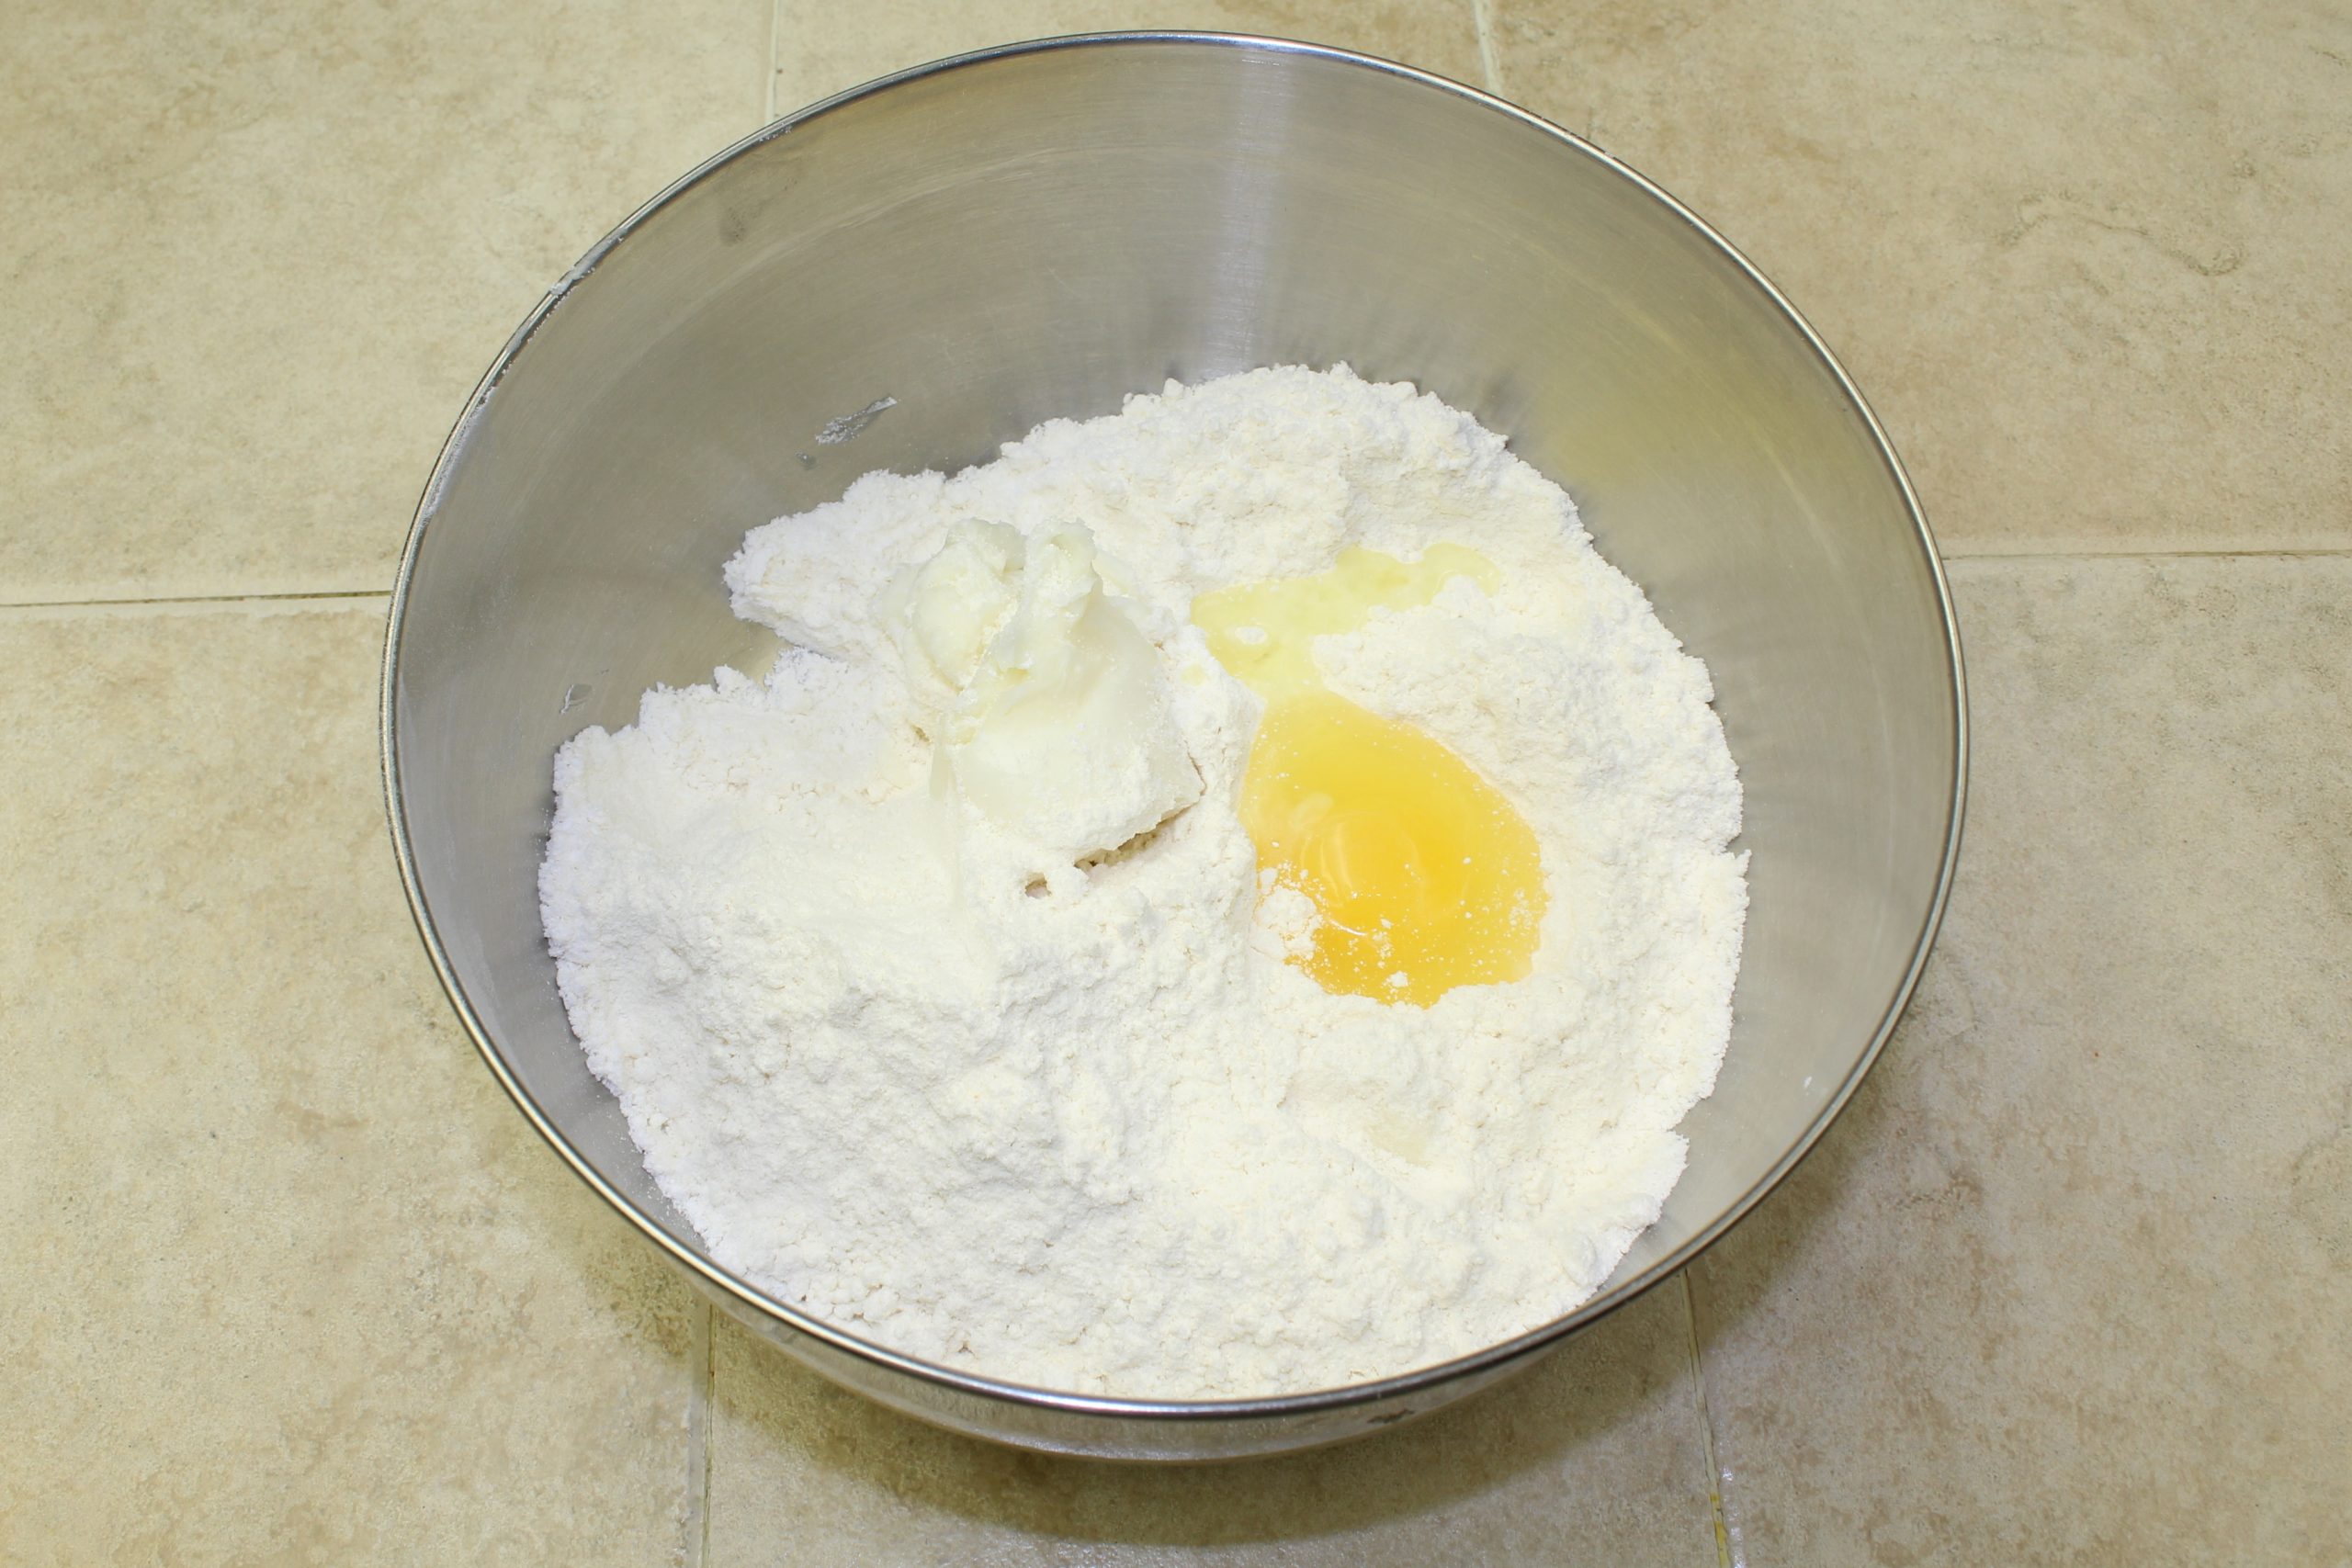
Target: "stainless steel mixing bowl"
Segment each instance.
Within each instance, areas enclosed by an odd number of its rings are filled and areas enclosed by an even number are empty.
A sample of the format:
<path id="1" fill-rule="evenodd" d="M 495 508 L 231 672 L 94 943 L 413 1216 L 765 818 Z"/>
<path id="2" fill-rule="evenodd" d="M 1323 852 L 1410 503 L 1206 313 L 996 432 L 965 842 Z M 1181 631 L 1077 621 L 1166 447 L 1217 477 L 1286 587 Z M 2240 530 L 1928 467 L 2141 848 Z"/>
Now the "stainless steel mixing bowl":
<path id="1" fill-rule="evenodd" d="M 1965 765 L 1964 705 L 1954 621 L 1930 536 L 1883 433 L 1825 348 L 1771 287 L 1689 211 L 1594 147 L 1487 96 L 1423 73 L 1328 50 L 1231 36 L 1110 35 L 1016 46 L 908 72 L 775 123 L 681 179 L 587 254 L 513 336 L 454 429 L 419 507 L 392 604 L 384 683 L 384 761 L 393 837 L 421 931 L 460 1017 L 517 1105 L 575 1170 L 735 1317 L 837 1382 L 933 1422 L 1038 1449 L 1129 1458 L 1210 1459 L 1302 1447 L 1384 1427 L 1502 1379 L 1684 1264 L 1775 1185 L 1852 1093 L 1905 1002 L 1940 914 L 1958 842 Z M 701 682 L 721 661 L 759 668 L 774 640 L 729 615 L 719 570 L 749 527 L 831 499 L 869 468 L 956 468 L 1049 417 L 1110 412 L 1127 393 L 1270 364 L 1342 362 L 1374 379 L 1406 378 L 1473 412 L 1575 495 L 1599 543 L 1711 669 L 1746 793 L 1752 905 L 1731 1048 L 1715 1094 L 1687 1117 L 1688 1172 L 1598 1298 L 1522 1338 L 1382 1382 L 1301 1396 L 1189 1404 L 1039 1393 L 931 1367 L 808 1318 L 719 1267 L 644 1173 L 612 1096 L 587 1072 L 557 996 L 534 895 L 557 745 L 585 725 L 624 725 L 649 684 Z"/>

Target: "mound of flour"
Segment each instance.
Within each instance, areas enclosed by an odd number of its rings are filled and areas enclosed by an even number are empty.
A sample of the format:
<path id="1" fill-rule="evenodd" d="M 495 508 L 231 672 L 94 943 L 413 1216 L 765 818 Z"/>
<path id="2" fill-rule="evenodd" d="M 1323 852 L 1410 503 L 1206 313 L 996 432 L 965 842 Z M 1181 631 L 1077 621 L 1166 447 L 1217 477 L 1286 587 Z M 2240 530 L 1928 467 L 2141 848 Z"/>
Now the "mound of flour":
<path id="1" fill-rule="evenodd" d="M 1658 1210 L 1684 1165 L 1677 1122 L 1711 1088 L 1725 1045 L 1746 904 L 1738 784 L 1701 662 L 1682 653 L 1636 587 L 1592 551 L 1568 498 L 1468 417 L 1407 386 L 1367 384 L 1344 369 L 1269 369 L 1131 400 L 1115 417 L 1044 424 L 989 464 L 953 476 L 867 474 L 840 501 L 753 531 L 726 573 L 737 610 L 790 644 L 763 680 L 722 668 L 709 685 L 649 692 L 634 726 L 584 731 L 560 750 L 541 900 L 562 995 L 592 1069 L 616 1093 L 650 1170 L 721 1262 L 841 1327 L 943 1365 L 1053 1388 L 1176 1398 L 1267 1394 L 1351 1383 L 1459 1355 L 1550 1320 L 1591 1294 Z M 1229 583 L 1319 572 L 1351 544 L 1409 558 L 1439 540 L 1470 545 L 1502 568 L 1494 596 L 1458 578 L 1429 607 L 1384 615 L 1315 650 L 1332 690 L 1443 740 L 1504 792 L 1539 837 L 1549 900 L 1533 974 L 1522 982 L 1455 989 L 1427 1010 L 1327 993 L 1283 957 L 1304 912 L 1261 886 L 1235 802 L 1259 707 L 1186 620 L 1194 595 Z M 1104 581 L 1158 649 L 1201 795 L 1137 845 L 1071 865 L 944 797 L 877 599 L 962 521 L 1091 531 Z"/>

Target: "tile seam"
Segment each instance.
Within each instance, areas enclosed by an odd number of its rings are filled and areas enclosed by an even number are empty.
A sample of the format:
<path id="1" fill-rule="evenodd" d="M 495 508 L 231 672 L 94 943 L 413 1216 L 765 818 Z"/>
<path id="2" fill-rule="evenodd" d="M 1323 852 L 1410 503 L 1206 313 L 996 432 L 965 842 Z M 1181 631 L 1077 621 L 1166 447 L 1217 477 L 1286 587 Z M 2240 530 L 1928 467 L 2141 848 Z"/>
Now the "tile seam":
<path id="1" fill-rule="evenodd" d="M 764 123 L 773 123 L 778 117 L 777 85 L 780 73 L 784 0 L 769 0 L 770 26 L 766 49 L 763 99 Z"/>
<path id="2" fill-rule="evenodd" d="M 308 602 L 343 603 L 366 600 L 389 600 L 390 589 L 368 589 L 209 594 L 164 594 L 142 596 L 114 596 L 0 601 L 0 611 L 44 611 L 133 608 L 170 606 L 230 605 L 253 603 L 279 604 Z"/>
<path id="3" fill-rule="evenodd" d="M 710 1416 L 713 1368 L 711 1303 L 697 1293 L 695 1313 L 690 1321 L 690 1359 L 692 1363 L 687 1417 L 686 1469 L 681 1560 L 685 1568 L 708 1568 L 710 1524 Z"/>
<path id="4" fill-rule="evenodd" d="M 1485 87 L 1487 92 L 1498 96 L 1503 95 L 1497 53 L 1492 34 L 1491 0 L 1471 0 L 1473 17 Z"/>
<path id="5" fill-rule="evenodd" d="M 390 588 L 293 590 L 243 592 L 134 594 L 0 600 L 0 613 L 196 606 L 227 606 L 247 604 L 348 603 L 390 599 Z M 2229 547 L 2163 548 L 1976 550 L 1963 547 L 1940 548 L 1941 557 L 1947 563 L 1986 562 L 2211 559 L 2339 559 L 2352 557 L 2352 546 L 2310 545 L 2270 548 Z"/>
<path id="6" fill-rule="evenodd" d="M 1687 1268 L 1676 1275 L 1684 1300 L 1690 1382 L 1707 1473 L 1714 1564 L 1719 1568 L 1745 1568 L 1744 1560 L 1736 1555 L 1727 1523 L 1724 1496 L 1726 1480 L 1717 1456 L 1713 1418 L 1706 1396 L 1694 1294 Z"/>
<path id="7" fill-rule="evenodd" d="M 262 618 L 328 615 L 380 616 L 390 598 L 386 593 L 345 595 L 296 595 L 33 603 L 23 604 L 0 604 L 0 625 L 22 626 L 141 618 L 163 619 L 232 616 Z"/>
<path id="8" fill-rule="evenodd" d="M 2352 556 L 2352 546 L 2306 546 L 2274 548 L 2199 547 L 2090 550 L 2075 549 L 1975 551 L 1964 548 L 1943 548 L 1940 553 L 1947 563 L 1988 562 L 2206 559 L 2338 559 Z"/>

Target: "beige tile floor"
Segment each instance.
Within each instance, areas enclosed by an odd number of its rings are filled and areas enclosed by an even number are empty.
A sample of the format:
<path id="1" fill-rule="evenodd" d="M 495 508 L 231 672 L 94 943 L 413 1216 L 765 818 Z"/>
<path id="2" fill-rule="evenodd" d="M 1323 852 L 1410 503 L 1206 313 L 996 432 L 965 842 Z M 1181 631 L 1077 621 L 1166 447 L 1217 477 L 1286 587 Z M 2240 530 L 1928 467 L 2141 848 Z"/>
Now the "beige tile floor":
<path id="1" fill-rule="evenodd" d="M 2212 7 L 1872 0 L 1211 0 L 1151 7 L 1099 0 L 720 0 L 204 6 L 18 0 L 0 35 L 0 1562 L 1618 1563 L 2352 1562 L 2343 1483 L 2352 1439 L 2352 17 L 2324 0 Z M 1597 139 L 1713 217 L 1805 307 L 1881 404 L 1951 554 L 1974 675 L 1977 784 L 1961 886 L 1918 1006 L 1853 1109 L 1783 1191 L 1694 1269 L 1513 1386 L 1373 1443 L 1254 1468 L 1148 1473 L 1035 1460 L 940 1435 L 840 1394 L 712 1318 L 533 1143 L 450 1023 L 400 905 L 373 779 L 374 661 L 392 558 L 444 427 L 509 328 L 589 241 L 672 175 L 775 112 L 899 63 L 999 39 L 1112 25 L 1246 28 L 1368 48 L 1496 88 Z"/>

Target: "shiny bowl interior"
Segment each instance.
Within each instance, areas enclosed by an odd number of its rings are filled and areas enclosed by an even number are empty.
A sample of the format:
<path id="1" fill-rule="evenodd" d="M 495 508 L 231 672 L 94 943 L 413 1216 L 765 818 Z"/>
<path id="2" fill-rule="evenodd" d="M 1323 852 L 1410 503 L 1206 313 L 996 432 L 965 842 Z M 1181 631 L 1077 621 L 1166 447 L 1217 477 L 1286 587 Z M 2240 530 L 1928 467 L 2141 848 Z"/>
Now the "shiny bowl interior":
<path id="1" fill-rule="evenodd" d="M 592 250 L 517 331 L 457 423 L 420 504 L 391 610 L 384 682 L 385 770 L 393 836 L 421 931 L 453 1001 L 493 1071 L 561 1156 L 735 1317 L 831 1378 L 924 1419 L 1033 1448 L 1136 1459 L 1217 1459 L 1309 1445 L 1385 1427 L 1510 1374 L 1684 1263 L 1762 1196 L 1823 1131 L 1886 1039 L 1932 939 L 1956 854 L 1965 771 L 1964 706 L 1956 629 L 1931 537 L 1884 434 L 1824 346 L 1767 282 L 1687 210 L 1594 147 L 1504 104 L 1444 80 L 1328 49 L 1208 35 L 1106 35 L 1012 47 L 908 72 L 775 123 L 681 179 Z M 1689 1170 L 1600 1297 L 1544 1329 L 1453 1363 L 1328 1393 L 1194 1404 L 1070 1395 L 1004 1385 L 919 1363 L 808 1318 L 719 1268 L 646 1175 L 612 1096 L 587 1072 L 556 994 L 535 899 L 557 745 L 583 726 L 628 723 L 645 687 L 705 680 L 720 661 L 760 669 L 774 638 L 730 615 L 719 570 L 750 527 L 832 498 L 869 468 L 958 468 L 1047 418 L 1110 412 L 1126 394 L 1269 364 L 1342 362 L 1373 379 L 1408 379 L 1476 414 L 1576 496 L 1602 551 L 1646 589 L 1668 626 L 1708 662 L 1746 794 L 1752 906 L 1731 1047 L 1716 1092 L 1688 1116 Z"/>

